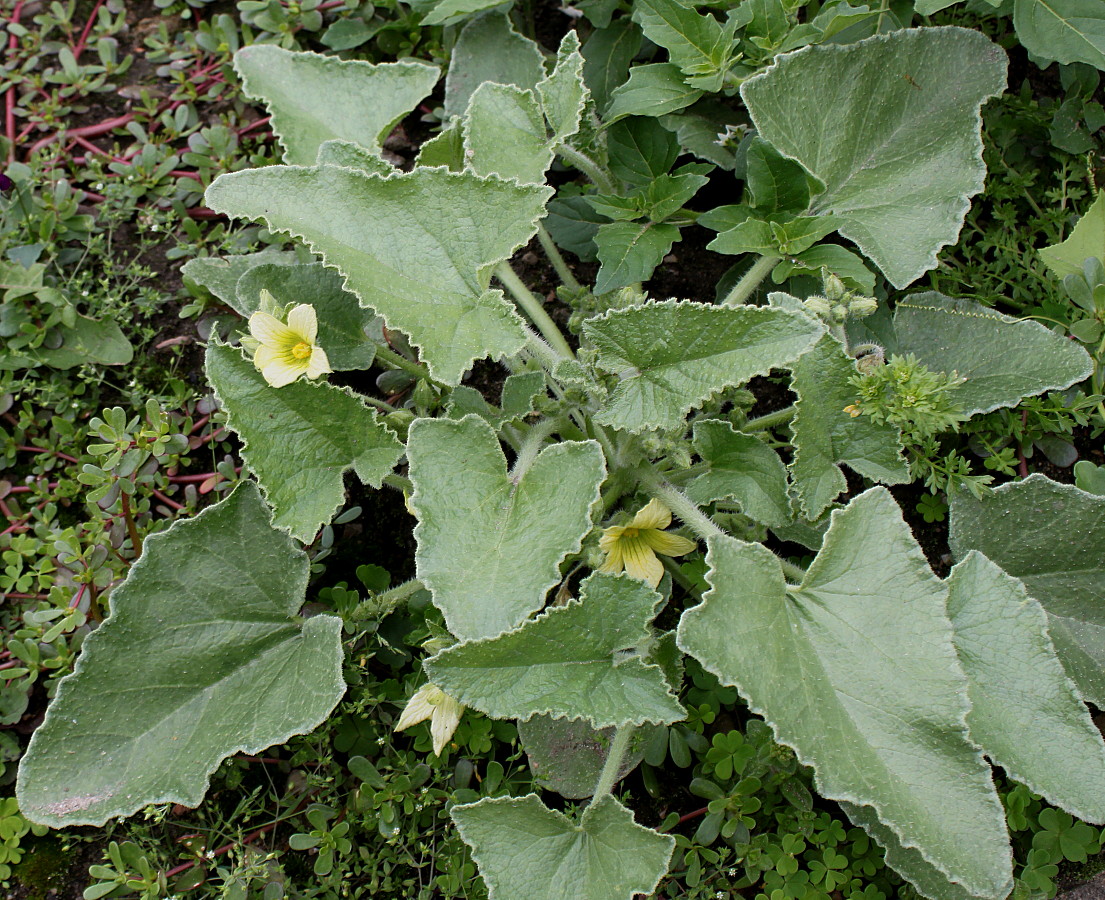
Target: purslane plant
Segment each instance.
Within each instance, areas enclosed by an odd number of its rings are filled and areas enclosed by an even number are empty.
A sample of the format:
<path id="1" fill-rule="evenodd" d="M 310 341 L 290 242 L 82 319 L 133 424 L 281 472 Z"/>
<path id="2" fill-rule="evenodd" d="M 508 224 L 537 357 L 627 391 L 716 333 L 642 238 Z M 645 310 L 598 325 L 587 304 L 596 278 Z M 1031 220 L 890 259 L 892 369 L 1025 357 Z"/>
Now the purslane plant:
<path id="1" fill-rule="evenodd" d="M 823 297 L 774 292 L 762 306 L 747 303 L 762 279 L 836 229 L 902 288 L 920 276 L 955 235 L 982 177 L 979 106 L 1004 86 L 1004 54 L 977 32 L 932 27 L 788 53 L 740 87 L 756 135 L 746 175 L 750 203 L 708 212 L 720 252 L 750 254 L 748 271 L 721 303 L 649 298 L 634 284 L 599 296 L 581 286 L 541 223 L 552 194 L 544 175 L 557 155 L 598 183 L 613 184 L 629 150 L 608 147 L 591 103 L 576 35 L 566 36 L 550 69 L 502 66 L 491 76 L 478 52 L 457 53 L 445 89 L 456 116 L 404 173 L 381 156 L 381 137 L 435 85 L 437 70 L 416 62 L 371 65 L 256 45 L 236 57 L 248 91 L 268 105 L 289 164 L 222 175 L 206 195 L 212 209 L 294 235 L 322 261 L 269 253 L 227 261 L 206 283 L 245 320 L 292 306 L 287 325 L 253 331 L 268 356 L 213 339 L 206 372 L 254 477 L 217 505 L 149 540 L 34 737 L 19 772 L 19 806 L 30 820 L 58 827 L 131 814 L 150 802 L 198 803 L 219 760 L 316 727 L 342 697 L 340 620 L 301 616 L 309 562 L 300 547 L 336 514 L 349 467 L 365 485 L 403 489 L 417 522 L 416 580 L 370 597 L 365 615 L 382 616 L 424 587 L 448 628 L 427 646 L 426 679 L 400 724 L 432 717 L 436 750 L 464 705 L 496 718 L 548 721 L 525 740 L 552 740 L 557 728 L 614 729 L 588 805 L 573 819 L 531 794 L 456 805 L 451 814 L 495 900 L 611 899 L 651 893 L 668 870 L 675 839 L 642 826 L 613 792 L 639 729 L 681 721 L 681 659 L 687 654 L 740 694 L 814 773 L 817 787 L 887 850 L 887 862 L 930 898 L 1004 898 L 1013 888 L 1009 838 L 990 763 L 1084 820 L 1105 821 L 1105 748 L 1082 699 L 1105 705 L 1100 606 L 1105 500 L 1037 477 L 952 506 L 955 566 L 945 580 L 934 575 L 886 486 L 910 479 L 898 421 L 869 413 L 859 374 L 894 354 L 928 367 L 964 418 L 1086 380 L 1093 368 L 1082 349 L 1040 326 L 934 293 L 908 295 L 891 311 L 855 293 L 843 303 L 846 270 L 826 275 Z M 507 261 L 536 235 L 583 314 L 575 348 Z M 414 413 L 308 376 L 317 351 L 335 372 L 366 369 L 377 359 L 416 380 Z M 743 384 L 774 370 L 789 370 L 795 407 L 748 420 Z M 508 370 L 498 405 L 460 382 L 472 362 L 491 356 Z M 708 590 L 701 596 L 667 557 L 704 550 Z M 764 546 L 764 535 L 803 542 L 817 555 L 805 570 Z M 1046 512 L 1078 515 L 1068 544 L 1046 540 Z M 843 505 L 844 464 L 876 484 Z M 380 322 L 418 348 L 417 362 L 390 348 Z M 885 72 L 926 71 L 929 90 Z M 660 220 L 691 196 L 674 189 Z M 499 28 L 494 18 L 474 20 L 469 29 Z"/>

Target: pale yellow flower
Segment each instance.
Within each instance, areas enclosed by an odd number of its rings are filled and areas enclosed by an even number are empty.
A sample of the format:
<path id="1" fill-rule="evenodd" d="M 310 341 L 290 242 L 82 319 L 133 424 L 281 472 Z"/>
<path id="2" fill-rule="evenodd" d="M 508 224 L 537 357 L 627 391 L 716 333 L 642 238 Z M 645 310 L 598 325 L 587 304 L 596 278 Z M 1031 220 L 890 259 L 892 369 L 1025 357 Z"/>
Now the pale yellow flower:
<path id="1" fill-rule="evenodd" d="M 450 740 L 459 724 L 465 706 L 430 682 L 421 686 L 407 703 L 394 730 L 400 731 L 431 718 L 431 732 L 434 754 L 440 756 L 445 744 Z"/>
<path id="2" fill-rule="evenodd" d="M 270 386 L 279 388 L 289 384 L 305 374 L 310 380 L 332 371 L 325 353 L 317 343 L 317 318 L 313 306 L 301 303 L 289 311 L 286 324 L 268 312 L 258 310 L 250 316 L 249 325 L 251 334 L 258 344 L 253 357 L 254 363 Z"/>
<path id="3" fill-rule="evenodd" d="M 632 577 L 644 581 L 654 588 L 658 585 L 663 575 L 663 565 L 656 555 L 680 556 L 696 548 L 695 542 L 681 536 L 663 531 L 671 524 L 672 514 L 664 504 L 654 498 L 625 526 L 613 526 L 605 529 L 599 541 L 599 546 L 608 556 L 598 571 L 616 574 L 625 571 Z"/>

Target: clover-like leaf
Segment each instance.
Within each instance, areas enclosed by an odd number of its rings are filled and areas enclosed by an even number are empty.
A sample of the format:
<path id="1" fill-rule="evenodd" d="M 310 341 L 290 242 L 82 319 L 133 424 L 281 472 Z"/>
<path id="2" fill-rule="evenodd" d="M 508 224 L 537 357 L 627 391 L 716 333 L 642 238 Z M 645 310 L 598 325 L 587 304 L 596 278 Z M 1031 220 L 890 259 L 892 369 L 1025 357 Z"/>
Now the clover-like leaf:
<path id="1" fill-rule="evenodd" d="M 839 342 L 826 334 L 812 350 L 794 362 L 792 387 L 798 397 L 792 428 L 795 451 L 791 471 L 795 488 L 806 516 L 811 520 L 816 520 L 848 485 L 839 464 L 843 463 L 871 480 L 892 484 L 908 482 L 908 468 L 903 456 L 899 430 L 889 423 L 877 423 L 864 416 L 854 417 L 846 408 L 857 401 L 858 391 L 849 381 L 856 375 L 855 362 L 844 353 Z"/>
<path id="2" fill-rule="evenodd" d="M 420 169 L 383 178 L 343 168 L 273 166 L 222 175 L 208 188 L 207 205 L 232 216 L 264 220 L 273 230 L 290 232 L 303 239 L 345 278 L 345 287 L 382 316 L 390 328 L 403 330 L 420 349 L 433 377 L 456 385 L 467 368 L 478 358 L 514 354 L 526 343 L 521 319 L 499 290 L 489 290 L 492 269 L 532 237 L 551 189 L 440 169 Z"/>
<path id="3" fill-rule="evenodd" d="M 488 637 L 513 629 L 544 604 L 546 592 L 560 580 L 559 566 L 568 554 L 578 552 L 583 538 L 591 530 L 590 509 L 599 499 L 599 486 L 606 475 L 602 452 L 596 442 L 565 442 L 546 447 L 516 482 L 507 471 L 506 460 L 492 427 L 474 414 L 455 421 L 419 419 L 410 427 L 407 449 L 411 480 L 416 488 L 409 502 L 420 521 L 415 531 L 417 575 L 431 592 L 451 631 L 464 641 Z"/>
<path id="4" fill-rule="evenodd" d="M 292 52 L 271 44 L 256 44 L 242 49 L 235 56 L 235 68 L 243 80 L 243 91 L 250 97 L 264 101 L 272 117 L 272 127 L 285 149 L 285 163 L 307 165 L 314 163 L 320 146 L 329 139 L 349 140 L 375 152 L 391 128 L 431 92 L 441 73 L 436 66 L 414 61 L 375 64 L 306 52 Z"/>
<path id="5" fill-rule="evenodd" d="M 584 322 L 584 332 L 598 350 L 597 366 L 621 379 L 598 421 L 631 431 L 676 427 L 691 409 L 725 387 L 740 385 L 754 376 L 788 364 L 811 347 L 823 332 L 823 327 L 806 317 L 779 309 L 751 307 L 725 307 L 689 302 L 667 301 L 616 310 Z"/>
<path id="6" fill-rule="evenodd" d="M 1105 498 L 1053 481 L 1037 473 L 1024 480 L 1004 484 L 978 499 L 961 490 L 951 498 L 950 547 L 958 560 L 974 548 L 1024 583 L 1030 595 L 1041 603 L 1048 614 L 1050 635 L 1062 664 L 1085 698 L 1105 708 Z"/>
<path id="7" fill-rule="evenodd" d="M 676 840 L 636 824 L 631 812 L 610 794 L 585 809 L 578 823 L 559 812 L 548 809 L 534 793 L 523 797 L 486 798 L 473 804 L 454 806 L 450 812 L 462 838 L 470 847 L 487 886 L 489 900 L 630 900 L 636 894 L 651 895 L 667 870 Z"/>
<path id="8" fill-rule="evenodd" d="M 936 265 L 939 248 L 956 241 L 971 197 L 982 189 L 986 172 L 982 155 L 980 105 L 1004 89 L 1006 64 L 1003 50 L 977 31 L 946 27 L 900 30 L 853 43 L 813 46 L 778 57 L 770 69 L 745 81 L 740 90 L 760 137 L 803 166 L 827 188 L 813 199 L 809 213 L 839 216 L 839 232 L 855 242 L 900 289 Z"/>
<path id="9" fill-rule="evenodd" d="M 207 374 L 221 407 L 228 413 L 228 424 L 243 440 L 242 456 L 259 481 L 274 511 L 273 522 L 303 541 L 310 541 L 321 526 L 329 521 L 344 499 L 343 472 L 352 467 L 362 481 L 377 488 L 402 456 L 403 448 L 398 439 L 354 393 L 325 384 L 298 381 L 276 390 L 267 384 L 260 371 L 235 348 L 213 342 L 207 350 Z"/>
<path id="10" fill-rule="evenodd" d="M 694 430 L 694 447 L 701 459 L 704 470 L 686 487 L 687 496 L 699 505 L 722 499 L 734 499 L 740 503 L 742 512 L 754 520 L 770 526 L 785 525 L 791 521 L 790 504 L 787 492 L 787 474 L 785 466 L 776 452 L 758 437 L 741 433 L 724 421 L 703 421 L 696 424 Z"/>
<path id="11" fill-rule="evenodd" d="M 827 798 L 873 807 L 879 820 L 941 872 L 983 897 L 1003 898 L 1011 880 L 1011 855 L 1002 812 L 989 769 L 966 732 L 967 681 L 958 663 L 945 607 L 948 589 L 933 574 L 888 490 L 874 487 L 834 513 L 820 552 L 798 586 L 787 585 L 778 559 L 767 548 L 720 536 L 709 541 L 709 592 L 700 605 L 684 613 L 678 631 L 678 643 L 724 683 L 736 686 L 752 709 L 765 717 L 780 742 L 793 748 L 802 762 L 814 767 L 816 788 Z"/>
<path id="12" fill-rule="evenodd" d="M 269 513 L 255 486 L 246 481 L 220 503 L 147 539 L 142 557 L 130 569 L 126 581 L 112 592 L 110 616 L 85 642 L 74 672 L 63 680 L 21 763 L 17 791 L 21 813 L 32 821 L 56 827 L 80 824 L 102 825 L 108 818 L 130 815 L 148 804 L 174 802 L 193 807 L 201 802 L 210 775 L 225 758 L 239 751 L 253 753 L 314 728 L 327 716 L 344 693 L 340 619 L 330 616 L 298 617 L 307 586 L 309 560 L 288 535 L 270 526 Z"/>
<path id="13" fill-rule="evenodd" d="M 1048 631 L 1046 614 L 1037 601 L 1029 597 L 1022 582 L 1009 575 L 977 551 L 970 551 L 950 573 L 948 612 L 955 630 L 954 641 L 969 683 L 968 694 L 972 706 L 967 719 L 972 740 L 1012 778 L 1084 820 L 1105 822 L 1105 742 L 1057 657 Z"/>
<path id="14" fill-rule="evenodd" d="M 662 597 L 642 582 L 627 577 L 595 573 L 582 583 L 580 599 L 550 608 L 514 631 L 481 640 L 454 645 L 423 662 L 428 679 L 458 700 L 495 718 L 527 719 L 535 715 L 585 719 L 595 728 L 653 723 L 665 724 L 681 720 L 687 715 L 669 688 L 661 668 L 628 651 L 644 646 L 650 637 L 648 626 Z"/>

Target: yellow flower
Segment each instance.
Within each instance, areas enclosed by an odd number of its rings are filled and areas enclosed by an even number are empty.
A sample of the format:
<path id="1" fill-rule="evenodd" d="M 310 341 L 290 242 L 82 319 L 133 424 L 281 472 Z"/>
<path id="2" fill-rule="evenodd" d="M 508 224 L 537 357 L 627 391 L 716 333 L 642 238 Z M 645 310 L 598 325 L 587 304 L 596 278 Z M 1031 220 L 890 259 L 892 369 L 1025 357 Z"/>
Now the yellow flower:
<path id="1" fill-rule="evenodd" d="M 317 320 L 314 308 L 307 304 L 300 304 L 290 310 L 286 324 L 268 312 L 259 310 L 250 316 L 249 326 L 252 337 L 258 342 L 253 358 L 254 363 L 271 386 L 279 388 L 291 383 L 304 374 L 313 379 L 332 371 L 325 353 L 316 343 L 317 333 Z"/>
<path id="2" fill-rule="evenodd" d="M 632 577 L 644 581 L 654 588 L 658 585 L 663 575 L 664 567 L 656 555 L 680 556 L 696 548 L 695 542 L 681 536 L 667 533 L 663 530 L 671 524 L 672 515 L 669 509 L 656 499 L 652 499 L 626 526 L 613 526 L 605 529 L 599 541 L 599 546 L 608 556 L 598 571 L 616 574 L 624 570 Z"/>
<path id="3" fill-rule="evenodd" d="M 454 734 L 463 713 L 465 706 L 431 683 L 427 683 L 420 687 L 408 702 L 394 730 L 400 731 L 431 718 L 431 730 L 434 754 L 440 756 L 442 749 Z"/>

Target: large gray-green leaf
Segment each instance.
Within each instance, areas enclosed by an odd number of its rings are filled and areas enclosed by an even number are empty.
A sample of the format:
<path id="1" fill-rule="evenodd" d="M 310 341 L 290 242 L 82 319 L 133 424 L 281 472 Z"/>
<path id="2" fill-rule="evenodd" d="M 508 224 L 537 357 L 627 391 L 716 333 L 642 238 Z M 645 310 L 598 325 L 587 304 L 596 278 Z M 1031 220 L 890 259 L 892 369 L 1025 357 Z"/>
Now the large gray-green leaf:
<path id="1" fill-rule="evenodd" d="M 978 500 L 961 491 L 952 497 L 950 523 L 950 547 L 959 560 L 974 548 L 1024 582 L 1029 594 L 1041 603 L 1048 614 L 1050 635 L 1065 669 L 1085 697 L 1099 707 L 1105 707 L 1105 499 L 1034 473 L 1027 479 L 1002 485 Z"/>
<path id="2" fill-rule="evenodd" d="M 1060 243 L 1039 249 L 1038 254 L 1059 281 L 1069 275 L 1081 275 L 1083 271 L 1083 263 L 1087 258 L 1094 257 L 1105 261 L 1105 194 L 1099 194 L 1084 214 L 1075 225 L 1067 239 Z"/>
<path id="3" fill-rule="evenodd" d="M 680 721 L 687 715 L 671 691 L 659 666 L 646 663 L 639 655 L 626 653 L 646 644 L 650 635 L 648 626 L 662 597 L 639 580 L 596 572 L 582 583 L 580 599 L 552 607 L 514 631 L 489 638 L 455 645 L 424 661 L 423 666 L 429 680 L 460 701 L 495 718 L 527 719 L 535 715 L 587 720 L 594 728 Z"/>
<path id="4" fill-rule="evenodd" d="M 444 107 L 447 116 L 462 115 L 465 111 L 471 96 L 482 83 L 489 82 L 516 86 L 524 90 L 534 88 L 545 76 L 543 56 L 537 44 L 515 31 L 507 14 L 501 11 L 491 11 L 478 16 L 467 23 L 461 32 L 453 49 L 445 83 Z"/>
<path id="5" fill-rule="evenodd" d="M 324 349 L 333 371 L 368 369 L 374 360 L 376 343 L 369 336 L 369 332 L 379 332 L 379 319 L 370 311 L 360 306 L 357 297 L 344 289 L 340 273 L 319 263 L 303 265 L 280 265 L 266 264 L 253 267 L 238 280 L 236 290 L 239 310 L 247 317 L 260 308 L 260 290 L 268 290 L 278 304 L 309 304 L 315 308 L 318 325 L 318 344 Z"/>
<path id="6" fill-rule="evenodd" d="M 220 503 L 147 539 L 142 557 L 130 569 L 126 581 L 111 593 L 111 615 L 85 642 L 74 673 L 62 681 L 43 725 L 36 731 L 21 764 L 17 792 L 21 812 L 30 820 L 55 827 L 80 824 L 102 825 L 108 818 L 127 816 L 152 803 L 177 802 L 193 808 L 203 799 L 209 776 L 223 759 L 241 750 L 251 754 L 317 727 L 343 696 L 341 620 L 332 616 L 298 617 L 307 585 L 309 561 L 288 535 L 271 527 L 268 510 L 252 483 L 245 482 Z"/>
<path id="7" fill-rule="evenodd" d="M 410 427 L 407 452 L 414 492 L 409 501 L 418 518 L 416 563 L 418 576 L 432 592 L 435 605 L 441 609 L 451 631 L 464 641 L 490 637 L 514 628 L 543 606 L 546 592 L 560 580 L 559 565 L 568 554 L 578 552 L 590 526 L 590 509 L 599 500 L 599 486 L 606 475 L 602 452 L 595 442 L 565 442 L 544 448 L 517 483 L 507 471 L 506 460 L 492 427 L 476 415 L 468 415 L 458 421 L 419 419 Z"/>
<path id="8" fill-rule="evenodd" d="M 826 334 L 814 349 L 794 362 L 792 387 L 798 396 L 792 429 L 795 451 L 790 470 L 804 513 L 811 520 L 816 520 L 848 484 L 838 464 L 843 463 L 871 480 L 892 484 L 908 482 L 909 472 L 902 451 L 899 430 L 887 423 L 877 423 L 865 416 L 854 417 L 846 408 L 858 400 L 858 391 L 849 381 L 856 373 L 855 363 L 844 352 L 838 341 Z"/>
<path id="9" fill-rule="evenodd" d="M 243 80 L 243 91 L 249 96 L 263 101 L 272 116 L 272 126 L 285 148 L 285 163 L 305 165 L 314 164 L 320 145 L 331 138 L 352 141 L 370 150 L 377 150 L 391 128 L 431 92 L 441 73 L 436 66 L 410 61 L 375 64 L 306 52 L 292 52 L 271 44 L 254 44 L 237 52 L 234 66 Z"/>
<path id="10" fill-rule="evenodd" d="M 1083 820 L 1105 822 L 1105 742 L 1055 654 L 1043 608 L 1028 595 L 1022 582 L 1009 575 L 977 551 L 971 551 L 952 570 L 948 580 L 949 591 L 948 612 L 955 630 L 954 642 L 969 683 L 968 694 L 971 705 L 967 720 L 972 740 L 1011 777 Z"/>
<path id="11" fill-rule="evenodd" d="M 515 354 L 526 342 L 521 320 L 499 290 L 489 290 L 491 270 L 532 237 L 551 189 L 440 169 L 422 169 L 385 178 L 333 167 L 316 168 L 273 166 L 221 175 L 208 189 L 206 199 L 210 207 L 233 216 L 264 220 L 273 230 L 290 232 L 303 239 L 346 278 L 345 287 L 384 317 L 389 327 L 404 331 L 420 349 L 434 378 L 456 385 L 465 371 L 477 358 Z"/>
<path id="12" fill-rule="evenodd" d="M 896 287 L 902 288 L 936 265 L 938 249 L 956 240 L 971 197 L 982 189 L 986 170 L 982 160 L 980 105 L 1005 88 L 1004 51 L 977 31 L 951 27 L 902 30 L 845 45 L 812 46 L 778 58 L 773 67 L 743 83 L 740 91 L 760 135 L 784 155 L 798 161 L 827 187 L 811 204 L 810 213 L 840 216 L 839 232 L 855 242 Z"/>
<path id="13" fill-rule="evenodd" d="M 544 172 L 552 162 L 553 151 L 546 135 L 545 121 L 540 105 L 531 91 L 521 89 L 514 86 L 485 82 L 472 95 L 463 121 L 465 156 L 468 165 L 481 176 L 494 174 L 513 179 L 523 184 L 540 184 L 544 182 Z"/>
<path id="14" fill-rule="evenodd" d="M 470 847 L 487 886 L 489 900 L 629 900 L 637 894 L 651 895 L 667 870 L 676 840 L 636 824 L 630 811 L 610 794 L 585 810 L 578 823 L 559 812 L 548 809 L 534 793 L 521 798 L 487 798 L 473 804 L 455 806 L 450 813 L 462 838 Z"/>
<path id="15" fill-rule="evenodd" d="M 724 683 L 736 686 L 752 707 L 771 724 L 779 741 L 795 749 L 801 762 L 814 766 L 816 788 L 826 797 L 874 807 L 880 820 L 948 877 L 983 897 L 1005 897 L 1011 877 L 1011 858 L 1002 809 L 987 765 L 966 734 L 967 682 L 957 660 L 945 607 L 947 588 L 933 574 L 888 490 L 874 487 L 834 513 L 821 550 L 798 587 L 787 587 L 778 558 L 765 547 L 720 537 L 709 540 L 709 591 L 702 604 L 684 613 L 678 632 L 678 643 Z"/>
<path id="16" fill-rule="evenodd" d="M 812 346 L 824 329 L 804 316 L 777 309 L 750 307 L 724 307 L 673 300 L 613 311 L 584 323 L 585 333 L 599 351 L 597 365 L 621 379 L 609 402 L 598 418 L 601 422 L 631 431 L 676 427 L 689 410 L 723 388 L 738 385 L 773 368 L 786 365 Z"/>
<path id="17" fill-rule="evenodd" d="M 1045 59 L 1053 59 L 1064 64 L 1080 62 L 1105 70 L 1105 5 L 1098 0 L 1016 0 L 1014 7 L 1014 24 L 1018 38 L 1028 52 Z"/>
<path id="18" fill-rule="evenodd" d="M 1065 388 L 1088 378 L 1093 370 L 1092 360 L 1082 347 L 1032 320 L 1014 318 L 966 300 L 948 298 L 934 291 L 910 295 L 896 304 L 894 319 L 899 354 L 911 353 L 932 370 L 950 373 L 955 372 L 967 381 L 954 389 L 954 398 L 967 415 L 989 412 L 998 408 L 1015 406 L 1023 397 Z"/>
<path id="19" fill-rule="evenodd" d="M 228 424 L 243 440 L 242 456 L 259 481 L 274 511 L 273 522 L 303 541 L 310 541 L 321 526 L 329 521 L 344 499 L 343 472 L 352 467 L 362 481 L 377 488 L 402 456 L 403 447 L 396 437 L 354 393 L 325 384 L 299 381 L 278 389 L 269 386 L 255 366 L 236 349 L 212 342 L 207 350 L 207 375 L 222 408 L 228 413 Z"/>
<path id="20" fill-rule="evenodd" d="M 295 265 L 308 262 L 310 258 L 301 260 L 296 252 L 284 251 L 270 247 L 257 253 L 223 257 L 199 257 L 188 260 L 181 269 L 181 275 L 208 290 L 218 299 L 246 318 L 253 311 L 239 305 L 236 290 L 238 279 L 252 268 L 261 265 Z"/>
<path id="21" fill-rule="evenodd" d="M 791 519 L 786 468 L 777 453 L 756 436 L 743 434 L 724 421 L 705 421 L 696 424 L 694 430 L 694 446 L 705 468 L 686 488 L 687 495 L 693 502 L 703 505 L 719 499 L 735 499 L 740 503 L 742 511 L 752 519 L 770 526 L 786 525 Z"/>

